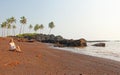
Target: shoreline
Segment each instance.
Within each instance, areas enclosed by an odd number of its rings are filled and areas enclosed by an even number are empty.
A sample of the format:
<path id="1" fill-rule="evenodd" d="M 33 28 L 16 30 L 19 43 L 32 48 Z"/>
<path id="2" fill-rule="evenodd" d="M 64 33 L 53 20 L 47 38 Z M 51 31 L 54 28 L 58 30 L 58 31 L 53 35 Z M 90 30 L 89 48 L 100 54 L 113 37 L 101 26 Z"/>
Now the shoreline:
<path id="1" fill-rule="evenodd" d="M 120 62 L 120 58 L 117 57 L 114 57 L 115 56 L 97 55 L 97 54 L 93 55 L 94 53 L 77 52 L 77 50 L 75 51 L 75 49 L 73 48 L 66 47 L 64 48 L 64 47 L 63 48 L 60 48 L 60 47 L 52 47 L 53 49 L 56 49 L 61 51 L 67 51 L 67 52 L 71 52 L 76 54 L 82 54 L 82 55 L 92 56 L 93 57 L 103 58 L 103 59 L 112 60 L 112 61 Z M 51 47 L 50 47 L 51 48 Z M 74 50 L 74 51 L 73 51 Z"/>
<path id="2" fill-rule="evenodd" d="M 26 42 L 19 42 L 15 41 L 15 43 L 19 45 L 21 48 L 23 52 L 23 53 L 12 52 L 8 51 L 9 47 L 8 43 L 9 39 L 3 39 L 5 40 L 0 39 L 0 60 L 1 58 L 0 67 L 0 75 L 36 75 L 120 75 L 120 62 L 115 61 L 107 59 L 100 58 L 87 55 L 74 53 L 66 51 L 64 51 L 56 49 L 51 48 L 47 45 L 43 43 L 37 42 L 30 43 Z"/>

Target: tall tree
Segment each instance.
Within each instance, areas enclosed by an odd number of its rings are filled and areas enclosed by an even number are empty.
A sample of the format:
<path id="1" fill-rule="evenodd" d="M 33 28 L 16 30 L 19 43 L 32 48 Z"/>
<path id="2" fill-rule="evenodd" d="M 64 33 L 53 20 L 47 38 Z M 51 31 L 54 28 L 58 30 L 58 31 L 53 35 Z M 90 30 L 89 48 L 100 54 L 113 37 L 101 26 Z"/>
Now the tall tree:
<path id="1" fill-rule="evenodd" d="M 21 20 L 20 21 L 21 25 L 22 23 L 19 34 L 21 34 L 22 32 L 22 25 L 24 25 L 23 30 L 23 34 L 24 33 L 24 29 L 26 22 L 27 24 L 27 18 L 26 20 L 25 16 L 20 17 Z"/>
<path id="2" fill-rule="evenodd" d="M 15 25 L 16 21 L 17 20 L 13 17 L 10 18 L 11 23 L 12 31 L 14 31 L 14 27 L 17 27 Z M 14 36 L 16 35 L 14 34 L 16 33 L 12 32 Z"/>
<path id="3" fill-rule="evenodd" d="M 15 37 L 15 33 L 16 25 L 14 25 L 12 26 L 14 35 Z"/>
<path id="4" fill-rule="evenodd" d="M 39 24 L 36 24 L 34 27 L 34 31 L 37 32 L 39 29 Z"/>
<path id="5" fill-rule="evenodd" d="M 43 24 L 42 23 L 39 27 L 41 33 L 42 28 L 43 30 L 44 28 Z"/>
<path id="6" fill-rule="evenodd" d="M 2 38 L 4 35 L 4 26 L 2 22 L 1 26 L 2 32 Z"/>
<path id="7" fill-rule="evenodd" d="M 30 32 L 33 27 L 30 23 L 29 28 L 29 34 Z"/>
<path id="8" fill-rule="evenodd" d="M 4 33 L 3 27 L 4 27 L 1 23 L 1 27 L 2 31 L 1 30 L 2 34 L 2 38 Z"/>
<path id="9" fill-rule="evenodd" d="M 10 31 L 9 31 L 11 28 L 11 19 L 9 17 L 7 20 L 6 18 L 7 25 L 6 23 L 7 33 L 7 37 L 9 35 Z"/>
<path id="10" fill-rule="evenodd" d="M 49 33 L 50 35 L 51 31 L 55 26 L 53 22 L 51 22 L 50 21 L 49 26 L 50 30 Z"/>
<path id="11" fill-rule="evenodd" d="M 5 37 L 6 35 L 5 36 L 6 31 L 7 23 L 6 20 L 4 23 L 3 21 L 1 25 L 2 31 L 2 36 Z"/>
<path id="12" fill-rule="evenodd" d="M 7 36 L 11 34 L 10 33 L 11 25 L 9 24 L 7 24 Z"/>
<path id="13" fill-rule="evenodd" d="M 7 33 L 8 35 L 8 30 L 10 34 L 11 30 L 13 30 L 13 27 L 12 29 L 13 23 L 16 23 L 16 19 L 14 17 L 10 17 L 12 18 L 9 18 L 5 21 L 7 21 Z"/>

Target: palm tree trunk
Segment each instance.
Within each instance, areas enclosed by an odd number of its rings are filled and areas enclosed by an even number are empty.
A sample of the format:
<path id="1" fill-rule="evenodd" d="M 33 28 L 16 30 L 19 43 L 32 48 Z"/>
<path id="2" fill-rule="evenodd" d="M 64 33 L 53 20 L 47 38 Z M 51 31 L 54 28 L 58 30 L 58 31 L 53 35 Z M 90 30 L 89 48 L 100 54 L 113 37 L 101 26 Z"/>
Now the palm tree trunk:
<path id="1" fill-rule="evenodd" d="M 19 34 L 21 34 L 22 29 L 22 25 L 21 25 Z"/>
<path id="2" fill-rule="evenodd" d="M 29 32 L 30 34 L 30 30 L 29 28 Z"/>
<path id="3" fill-rule="evenodd" d="M 7 30 L 7 37 L 8 35 L 8 28 Z"/>
<path id="4" fill-rule="evenodd" d="M 23 35 L 24 33 L 25 24 L 23 27 Z"/>
<path id="5" fill-rule="evenodd" d="M 41 34 L 41 28 L 39 33 Z"/>
<path id="6" fill-rule="evenodd" d="M 2 38 L 3 36 L 3 27 L 2 29 Z"/>
<path id="7" fill-rule="evenodd" d="M 50 29 L 49 34 L 50 35 L 52 29 Z"/>
<path id="8" fill-rule="evenodd" d="M 15 29 L 13 29 L 13 33 L 15 37 Z"/>
<path id="9" fill-rule="evenodd" d="M 3 31 L 3 37 L 5 37 L 5 28 Z"/>

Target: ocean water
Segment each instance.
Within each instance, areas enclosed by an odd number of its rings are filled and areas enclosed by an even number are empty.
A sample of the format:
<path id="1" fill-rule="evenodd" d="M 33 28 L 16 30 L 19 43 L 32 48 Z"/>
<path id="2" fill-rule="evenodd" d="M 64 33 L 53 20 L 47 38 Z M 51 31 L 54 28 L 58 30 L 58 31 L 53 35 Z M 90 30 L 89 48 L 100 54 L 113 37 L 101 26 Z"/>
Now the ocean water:
<path id="1" fill-rule="evenodd" d="M 97 57 L 105 58 L 114 60 L 119 61 L 120 61 L 120 42 L 111 41 L 109 42 L 103 42 L 107 45 L 104 47 L 100 47 L 90 46 L 96 43 L 99 43 L 97 42 L 87 43 L 88 46 L 83 48 L 72 47 L 58 48 L 56 49 L 62 50 L 71 51 L 71 52 L 83 54 Z"/>

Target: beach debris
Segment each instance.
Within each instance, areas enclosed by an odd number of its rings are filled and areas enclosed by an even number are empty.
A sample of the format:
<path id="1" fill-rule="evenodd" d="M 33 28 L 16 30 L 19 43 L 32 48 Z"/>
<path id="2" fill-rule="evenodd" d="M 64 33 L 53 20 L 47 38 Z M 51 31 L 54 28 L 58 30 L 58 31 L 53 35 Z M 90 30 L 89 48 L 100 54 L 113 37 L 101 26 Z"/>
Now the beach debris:
<path id="1" fill-rule="evenodd" d="M 95 43 L 97 44 L 93 44 L 92 46 L 103 47 L 105 47 L 105 43 Z"/>

